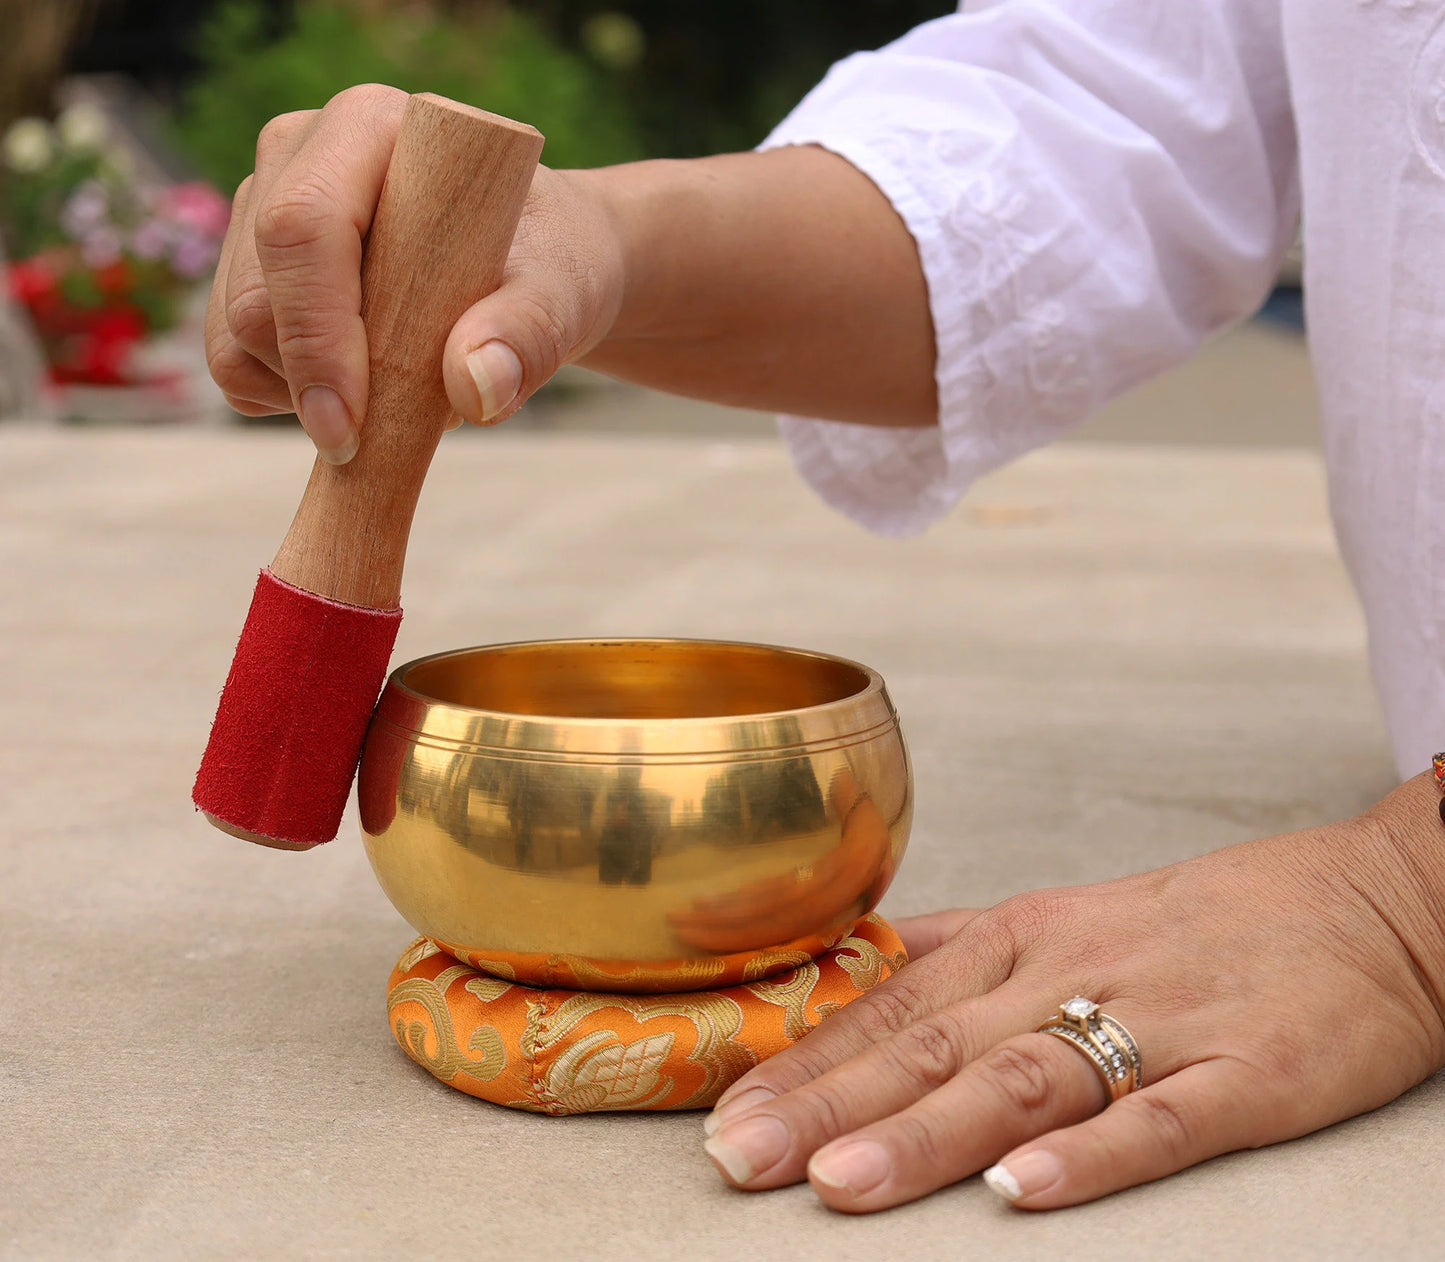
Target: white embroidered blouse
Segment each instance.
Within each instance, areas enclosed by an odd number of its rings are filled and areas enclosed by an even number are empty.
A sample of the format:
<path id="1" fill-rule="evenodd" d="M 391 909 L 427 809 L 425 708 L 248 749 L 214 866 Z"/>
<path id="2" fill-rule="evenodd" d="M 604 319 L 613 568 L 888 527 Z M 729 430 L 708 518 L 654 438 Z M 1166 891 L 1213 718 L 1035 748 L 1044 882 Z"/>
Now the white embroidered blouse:
<path id="1" fill-rule="evenodd" d="M 1268 291 L 1303 209 L 1308 332 L 1323 404 L 1324 440 L 1336 534 L 1367 613 L 1371 660 L 1401 775 L 1416 774 L 1445 743 L 1445 6 L 1425 0 L 977 0 L 880 50 L 841 61 L 765 143 L 818 143 L 848 159 L 878 183 L 919 244 L 936 332 L 940 425 L 899 430 L 784 417 L 783 430 L 803 474 L 826 500 L 878 532 L 914 533 L 945 513 L 977 475 L 1064 431 L 1114 395 L 1187 357 L 1208 334 L 1251 313 Z"/>

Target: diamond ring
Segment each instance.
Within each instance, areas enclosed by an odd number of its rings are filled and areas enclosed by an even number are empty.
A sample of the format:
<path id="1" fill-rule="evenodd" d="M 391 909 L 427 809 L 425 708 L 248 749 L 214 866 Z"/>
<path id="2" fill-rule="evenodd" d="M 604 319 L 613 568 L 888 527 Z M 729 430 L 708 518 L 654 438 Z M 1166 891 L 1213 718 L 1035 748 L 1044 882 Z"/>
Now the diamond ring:
<path id="1" fill-rule="evenodd" d="M 1142 1086 L 1142 1062 L 1137 1043 L 1125 1027 L 1100 1009 L 1099 1005 L 1082 996 L 1075 996 L 1059 1006 L 1058 1013 L 1040 1025 L 1038 1032 L 1050 1034 L 1069 1043 L 1086 1056 L 1099 1074 L 1111 1102 Z"/>

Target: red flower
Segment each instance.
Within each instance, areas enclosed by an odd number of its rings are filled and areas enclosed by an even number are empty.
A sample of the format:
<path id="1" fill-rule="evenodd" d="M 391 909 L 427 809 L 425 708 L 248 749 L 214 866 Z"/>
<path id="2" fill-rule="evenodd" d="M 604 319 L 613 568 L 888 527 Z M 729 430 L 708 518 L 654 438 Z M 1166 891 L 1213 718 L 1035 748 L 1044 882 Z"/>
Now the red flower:
<path id="1" fill-rule="evenodd" d="M 76 383 L 103 385 L 123 385 L 130 379 L 127 371 L 132 349 L 145 335 L 145 320 L 138 310 L 129 306 L 108 309 L 95 315 L 75 337 L 67 340 L 68 355 L 52 365 L 51 378 L 59 384 Z"/>
<path id="2" fill-rule="evenodd" d="M 96 319 L 82 345 L 80 365 L 87 379 L 98 384 L 120 384 L 126 380 L 126 368 L 132 347 L 145 335 L 144 321 L 134 309 L 123 308 L 104 313 Z"/>
<path id="3" fill-rule="evenodd" d="M 129 293 L 134 283 L 134 273 L 128 259 L 122 258 L 110 264 L 95 270 L 93 275 L 100 292 L 108 297 L 119 297 Z"/>
<path id="4" fill-rule="evenodd" d="M 15 299 L 28 307 L 39 305 L 56 294 L 58 279 L 40 258 L 33 258 L 10 264 L 9 273 L 10 292 Z"/>

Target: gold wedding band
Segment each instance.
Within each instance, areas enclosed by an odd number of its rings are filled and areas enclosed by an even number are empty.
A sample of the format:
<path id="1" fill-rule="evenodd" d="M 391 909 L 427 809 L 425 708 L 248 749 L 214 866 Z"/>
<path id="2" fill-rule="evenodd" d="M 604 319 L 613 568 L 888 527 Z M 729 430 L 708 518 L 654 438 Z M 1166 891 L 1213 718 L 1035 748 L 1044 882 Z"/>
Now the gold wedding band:
<path id="1" fill-rule="evenodd" d="M 1099 1075 L 1112 1102 L 1142 1086 L 1142 1062 L 1137 1044 L 1126 1028 L 1115 1019 L 1102 1012 L 1096 1003 L 1081 996 L 1075 996 L 1059 1006 L 1058 1013 L 1040 1026 L 1038 1032 L 1050 1034 L 1069 1043 L 1086 1056 Z"/>

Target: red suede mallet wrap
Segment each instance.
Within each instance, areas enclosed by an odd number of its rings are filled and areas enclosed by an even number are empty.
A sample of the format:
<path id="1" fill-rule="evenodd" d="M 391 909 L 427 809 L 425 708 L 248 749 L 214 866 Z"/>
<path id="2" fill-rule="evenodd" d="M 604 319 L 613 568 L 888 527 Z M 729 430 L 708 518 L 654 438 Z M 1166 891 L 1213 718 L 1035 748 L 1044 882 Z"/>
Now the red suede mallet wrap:
<path id="1" fill-rule="evenodd" d="M 261 575 L 194 789 L 194 801 L 223 831 L 276 848 L 304 851 L 336 835 L 399 624 L 401 583 L 409 534 L 423 480 L 451 410 L 441 368 L 448 334 L 468 306 L 497 289 L 543 142 L 536 129 L 424 93 L 408 99 L 362 255 L 360 315 L 367 331 L 370 388 L 358 452 L 345 466 L 316 461 L 295 518 L 269 570 Z"/>
<path id="2" fill-rule="evenodd" d="M 384 679 L 403 611 L 374 610 L 338 602 L 295 588 L 262 569 L 193 790 L 193 802 L 216 821 L 301 850 L 336 837 L 371 715 Z"/>

